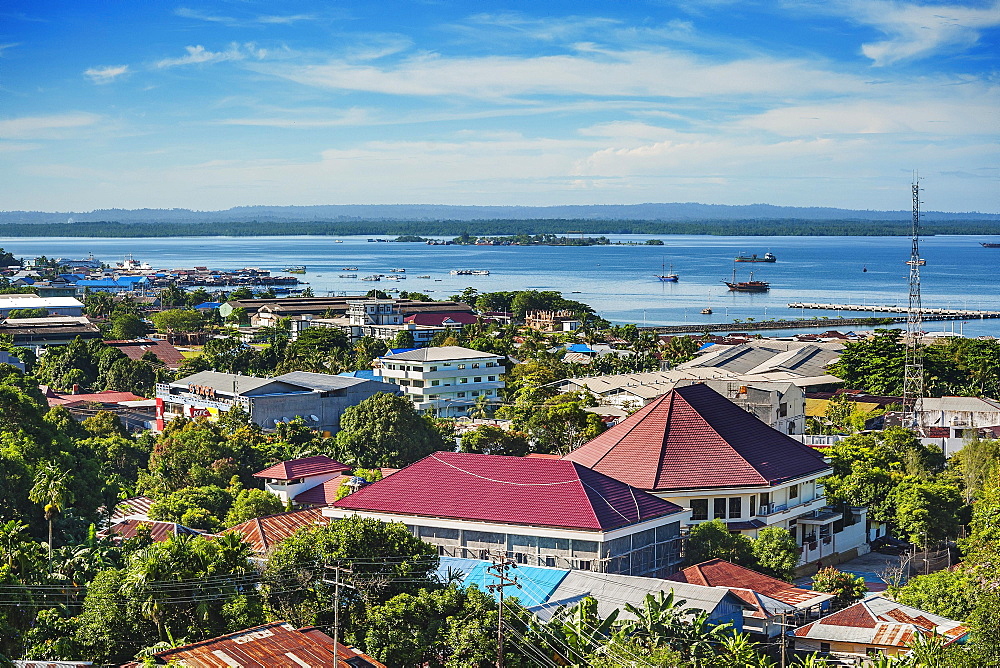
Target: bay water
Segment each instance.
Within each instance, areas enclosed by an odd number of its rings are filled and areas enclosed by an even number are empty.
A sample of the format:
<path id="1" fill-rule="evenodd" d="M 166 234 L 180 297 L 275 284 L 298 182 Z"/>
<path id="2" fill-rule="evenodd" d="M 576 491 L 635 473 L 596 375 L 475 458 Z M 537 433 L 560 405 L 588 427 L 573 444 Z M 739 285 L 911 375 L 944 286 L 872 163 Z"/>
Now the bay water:
<path id="1" fill-rule="evenodd" d="M 849 312 L 788 309 L 788 302 L 808 302 L 907 305 L 910 240 L 905 237 L 751 237 L 607 235 L 620 246 L 432 246 L 420 243 L 370 242 L 361 237 L 285 236 L 241 238 L 227 237 L 113 238 L 0 238 L 0 245 L 18 257 L 82 258 L 89 253 L 111 265 L 130 255 L 157 268 L 175 269 L 202 266 L 219 269 L 261 267 L 277 273 L 293 265 L 305 265 L 307 273 L 298 277 L 310 285 L 315 294 L 360 294 L 374 288 L 424 292 L 440 300 L 472 286 L 481 292 L 528 289 L 553 290 L 588 304 L 611 322 L 653 325 L 708 323 L 827 316 L 859 316 Z M 971 236 L 935 236 L 921 239 L 921 253 L 928 263 L 921 269 L 923 306 L 1000 311 L 1000 288 L 997 281 L 1000 250 L 981 247 L 980 242 L 994 239 Z M 970 320 L 963 322 L 928 322 L 924 330 L 1000 336 L 1000 320 Z M 735 266 L 737 280 L 763 280 L 772 284 L 768 294 L 730 293 L 722 281 L 731 280 Z M 389 274 L 391 268 L 406 268 L 404 281 L 364 282 L 359 278 L 372 274 Z M 774 264 L 732 262 L 736 254 L 763 254 L 770 251 L 778 258 Z M 666 269 L 680 275 L 678 283 L 662 283 L 654 276 Z M 459 276 L 448 273 L 457 269 L 485 269 L 488 276 Z M 664 241 L 664 245 L 644 245 L 652 237 Z M 704 308 L 712 308 L 713 315 L 699 314 Z M 357 274 L 358 278 L 341 278 L 340 274 Z"/>

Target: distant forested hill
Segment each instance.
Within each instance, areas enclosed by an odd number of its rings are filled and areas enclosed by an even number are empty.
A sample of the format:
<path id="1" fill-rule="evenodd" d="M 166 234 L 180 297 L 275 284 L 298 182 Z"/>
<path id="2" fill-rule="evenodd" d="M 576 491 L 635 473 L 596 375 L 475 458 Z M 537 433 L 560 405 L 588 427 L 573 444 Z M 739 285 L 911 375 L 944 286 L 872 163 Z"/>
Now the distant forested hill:
<path id="1" fill-rule="evenodd" d="M 87 212 L 32 212 L 18 211 L 0 212 L 0 224 L 84 223 L 105 221 L 123 223 L 175 223 L 179 224 L 232 222 L 307 223 L 437 222 L 526 221 L 590 221 L 691 223 L 758 221 L 839 221 L 877 222 L 908 221 L 911 215 L 909 210 L 892 211 L 854 210 L 818 207 L 788 207 L 759 204 L 731 206 L 690 203 L 649 203 L 630 205 L 574 205 L 539 207 L 505 206 L 385 205 L 257 206 L 237 207 L 222 211 L 194 211 L 186 209 L 110 209 Z M 928 211 L 922 214 L 922 221 L 1000 222 L 1000 215 L 969 212 L 952 213 Z M 615 232 L 614 227 L 605 226 L 597 232 Z"/>

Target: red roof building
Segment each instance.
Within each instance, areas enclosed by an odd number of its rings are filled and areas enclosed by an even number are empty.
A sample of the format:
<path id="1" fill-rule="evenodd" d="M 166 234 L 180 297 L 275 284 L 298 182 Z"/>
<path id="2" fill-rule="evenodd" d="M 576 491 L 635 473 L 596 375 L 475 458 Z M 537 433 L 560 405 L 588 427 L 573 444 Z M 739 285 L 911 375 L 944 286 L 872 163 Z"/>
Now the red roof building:
<path id="1" fill-rule="evenodd" d="M 865 509 L 858 509 L 849 514 L 828 510 L 818 479 L 833 472 L 819 452 L 778 431 L 702 383 L 675 388 L 564 457 L 690 509 L 690 523 L 723 520 L 731 531 L 740 531 L 755 537 L 759 529 L 775 526 L 788 529 L 803 547 L 803 563 L 820 560 L 858 547 L 867 541 Z"/>
<path id="2" fill-rule="evenodd" d="M 897 603 L 881 596 L 874 596 L 826 617 L 795 629 L 793 633 L 795 650 L 824 652 L 843 659 L 865 659 L 875 654 L 896 655 L 907 654 L 910 650 L 909 645 L 919 636 L 940 636 L 948 644 L 961 641 L 968 635 L 968 629 L 960 622 L 946 618 L 915 608 Z"/>
<path id="3" fill-rule="evenodd" d="M 351 467 L 323 455 L 314 456 L 281 462 L 261 471 L 254 473 L 254 477 L 265 479 L 265 489 L 276 495 L 284 504 L 295 500 L 300 494 L 321 485 L 350 471 Z"/>
<path id="4" fill-rule="evenodd" d="M 493 551 L 513 552 L 520 564 L 567 567 L 640 575 L 672 572 L 678 560 L 680 524 L 686 514 L 680 507 L 571 461 L 447 452 L 437 452 L 350 495 L 322 511 L 330 517 L 343 517 L 355 514 L 410 525 L 418 537 L 438 545 L 442 554 L 483 559 Z"/>
<path id="5" fill-rule="evenodd" d="M 106 345 L 116 348 L 133 360 L 139 360 L 149 351 L 168 368 L 174 370 L 179 368 L 185 358 L 179 350 L 165 340 L 153 339 L 141 339 L 137 340 L 117 340 L 105 341 Z"/>
<path id="6" fill-rule="evenodd" d="M 314 627 L 296 629 L 286 621 L 278 621 L 247 629 L 231 634 L 154 653 L 152 657 L 156 665 L 175 665 L 202 668 L 229 668 L 233 666 L 244 668 L 285 668 L 292 666 L 343 668 L 386 668 L 382 663 L 352 647 L 337 643 L 329 636 Z M 129 667 L 141 665 L 133 662 Z"/>

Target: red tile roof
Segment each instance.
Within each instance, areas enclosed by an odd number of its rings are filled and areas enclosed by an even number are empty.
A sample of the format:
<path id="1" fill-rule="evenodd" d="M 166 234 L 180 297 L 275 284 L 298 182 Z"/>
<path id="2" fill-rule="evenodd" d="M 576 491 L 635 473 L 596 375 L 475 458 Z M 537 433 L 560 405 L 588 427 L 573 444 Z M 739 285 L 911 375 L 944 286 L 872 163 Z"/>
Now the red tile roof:
<path id="1" fill-rule="evenodd" d="M 281 462 L 266 469 L 253 474 L 254 477 L 282 480 L 291 480 L 311 476 L 347 471 L 351 469 L 350 465 L 343 464 L 324 455 L 319 455 L 311 457 L 303 458 Z"/>
<path id="2" fill-rule="evenodd" d="M 234 633 L 154 653 L 153 657 L 159 662 L 206 668 L 227 668 L 231 666 L 240 666 L 244 668 L 286 668 L 290 666 L 327 666 L 333 668 L 358 668 L 368 666 L 372 668 L 387 668 L 382 664 L 356 649 L 338 643 L 321 631 L 312 627 L 296 629 L 286 621 L 279 621 L 247 629 Z"/>
<path id="3" fill-rule="evenodd" d="M 143 339 L 139 340 L 117 340 L 105 341 L 105 344 L 117 348 L 132 360 L 140 360 L 146 352 L 151 352 L 170 369 L 178 369 L 184 360 L 183 354 L 176 348 L 166 341 L 157 339 Z"/>
<path id="4" fill-rule="evenodd" d="M 221 534 L 234 533 L 239 533 L 245 542 L 249 543 L 255 552 L 262 554 L 266 553 L 277 544 L 300 529 L 328 524 L 330 520 L 322 514 L 318 508 L 307 509 L 277 514 L 249 520 L 225 530 Z"/>
<path id="5" fill-rule="evenodd" d="M 477 521 L 606 531 L 683 511 L 679 506 L 631 487 L 602 474 L 570 461 L 449 452 L 437 452 L 335 503 L 333 507 L 351 510 L 450 518 Z"/>
<path id="6" fill-rule="evenodd" d="M 651 491 L 768 485 L 830 469 L 819 453 L 774 429 L 705 385 L 694 384 L 676 388 L 647 405 L 617 425 L 567 455 L 565 459 L 582 464 L 639 488 Z"/>
<path id="7" fill-rule="evenodd" d="M 351 475 L 340 475 L 329 480 L 321 484 L 310 488 L 298 494 L 292 499 L 296 504 L 310 506 L 325 506 L 332 505 L 336 500 L 336 496 L 341 484 L 351 479 Z"/>
<path id="8" fill-rule="evenodd" d="M 844 626 L 859 628 L 876 628 L 876 620 L 873 614 L 864 606 L 860 604 L 855 604 L 838 612 L 826 617 L 821 620 L 823 625 Z"/>
<path id="9" fill-rule="evenodd" d="M 781 580 L 735 564 L 722 559 L 713 559 L 692 566 L 668 577 L 667 579 L 703 586 L 737 588 L 743 588 L 751 590 L 790 605 L 799 606 L 804 604 L 815 605 L 832 598 L 832 595 L 799 588 Z"/>

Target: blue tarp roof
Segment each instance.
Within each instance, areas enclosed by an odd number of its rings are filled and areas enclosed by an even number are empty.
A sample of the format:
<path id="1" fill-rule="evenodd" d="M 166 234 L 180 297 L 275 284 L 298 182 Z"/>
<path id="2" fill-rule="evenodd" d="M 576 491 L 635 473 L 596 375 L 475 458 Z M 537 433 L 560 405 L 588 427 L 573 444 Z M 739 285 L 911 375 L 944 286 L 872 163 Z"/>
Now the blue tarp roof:
<path id="1" fill-rule="evenodd" d="M 595 353 L 587 344 L 579 343 L 567 345 L 565 350 L 572 353 Z"/>
<path id="2" fill-rule="evenodd" d="M 204 302 L 193 307 L 195 310 L 204 309 L 216 309 L 221 306 L 221 302 Z"/>
<path id="3" fill-rule="evenodd" d="M 132 286 L 136 284 L 148 282 L 147 276 L 124 276 L 116 279 L 86 279 L 77 281 L 77 286 L 87 288 L 110 287 L 125 287 Z"/>
<path id="4" fill-rule="evenodd" d="M 366 370 L 361 370 L 348 372 L 344 372 L 336 375 L 345 377 L 349 377 L 366 379 L 371 380 L 376 380 L 374 370 L 368 369 Z"/>
<path id="5" fill-rule="evenodd" d="M 569 571 L 564 569 L 527 566 L 519 566 L 510 572 L 513 576 L 524 576 L 519 578 L 522 587 L 518 589 L 510 588 L 504 593 L 506 597 L 517 596 L 521 603 L 527 607 L 539 605 L 545 602 Z M 452 557 L 441 557 L 437 574 L 443 579 L 447 574 L 449 568 L 462 571 L 465 575 L 461 583 L 466 586 L 474 584 L 482 591 L 488 593 L 487 586 L 496 582 L 495 576 L 486 571 L 492 562 L 481 560 L 464 559 Z M 492 594 L 496 599 L 499 594 Z"/>
<path id="6" fill-rule="evenodd" d="M 397 349 L 389 349 L 388 354 L 394 355 L 397 354 L 411 351 L 415 350 L 419 350 L 419 348 L 399 348 Z"/>

